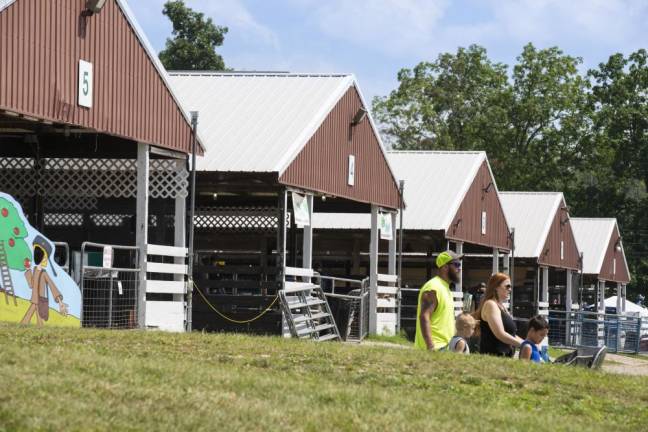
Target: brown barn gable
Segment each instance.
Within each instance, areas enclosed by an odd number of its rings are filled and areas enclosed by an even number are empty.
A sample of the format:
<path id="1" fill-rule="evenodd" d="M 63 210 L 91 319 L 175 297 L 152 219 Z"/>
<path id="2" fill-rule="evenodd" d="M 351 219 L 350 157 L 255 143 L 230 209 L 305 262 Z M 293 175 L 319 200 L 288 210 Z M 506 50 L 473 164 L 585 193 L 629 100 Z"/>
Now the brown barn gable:
<path id="1" fill-rule="evenodd" d="M 616 246 L 620 236 L 617 224 L 615 226 L 608 244 L 598 278 L 602 280 L 624 283 L 630 283 L 630 277 L 626 260 L 623 249 L 617 250 Z"/>
<path id="2" fill-rule="evenodd" d="M 352 85 L 337 103 L 317 130 L 279 178 L 280 183 L 291 186 L 299 187 L 361 202 L 377 204 L 394 209 L 399 207 L 399 198 L 398 189 L 372 125 L 368 118 L 355 126 L 351 126 L 351 122 L 360 107 L 364 108 L 361 98 L 356 88 Z M 349 155 L 355 156 L 355 181 L 352 187 L 347 182 Z"/>
<path id="3" fill-rule="evenodd" d="M 563 198 L 558 208 L 555 213 L 551 222 L 550 228 L 539 256 L 538 261 L 539 265 L 544 265 L 561 268 L 576 270 L 580 269 L 579 253 L 567 211 L 562 209 L 567 208 Z M 561 257 L 561 241 L 563 249 Z"/>
<path id="4" fill-rule="evenodd" d="M 161 72 L 154 63 L 139 34 L 131 23 L 128 8 L 119 0 L 108 0 L 100 13 L 84 18 L 85 0 L 17 0 L 0 12 L 0 109 L 46 121 L 78 126 L 106 134 L 186 152 L 190 151 L 190 126 L 188 120 L 166 84 Z M 80 59 L 93 64 L 93 98 L 92 109 L 78 106 L 78 71 Z"/>
<path id="5" fill-rule="evenodd" d="M 485 159 L 479 169 L 469 189 L 465 195 L 453 220 L 451 226 L 447 229 L 446 238 L 489 247 L 496 247 L 507 250 L 511 248 L 508 225 L 501 204 L 493 176 Z M 486 233 L 482 235 L 482 212 L 486 212 Z"/>

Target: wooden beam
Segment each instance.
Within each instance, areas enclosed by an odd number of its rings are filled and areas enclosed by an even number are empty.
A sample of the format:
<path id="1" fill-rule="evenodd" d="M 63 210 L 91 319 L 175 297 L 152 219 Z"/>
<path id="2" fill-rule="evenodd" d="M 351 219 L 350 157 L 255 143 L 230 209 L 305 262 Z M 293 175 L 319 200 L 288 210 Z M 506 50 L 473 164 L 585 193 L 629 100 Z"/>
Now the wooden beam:
<path id="1" fill-rule="evenodd" d="M 145 328 L 146 306 L 146 288 L 147 266 L 147 259 L 149 199 L 149 145 L 142 143 L 138 143 L 137 150 L 137 184 L 136 207 L 136 244 L 139 249 L 139 266 L 140 270 L 139 277 L 138 302 L 138 324 L 140 328 Z"/>
<path id="2" fill-rule="evenodd" d="M 378 272 L 378 254 L 379 244 L 378 221 L 378 206 L 372 204 L 371 211 L 371 223 L 370 246 L 370 279 L 369 302 L 369 334 L 377 334 L 377 294 Z"/>

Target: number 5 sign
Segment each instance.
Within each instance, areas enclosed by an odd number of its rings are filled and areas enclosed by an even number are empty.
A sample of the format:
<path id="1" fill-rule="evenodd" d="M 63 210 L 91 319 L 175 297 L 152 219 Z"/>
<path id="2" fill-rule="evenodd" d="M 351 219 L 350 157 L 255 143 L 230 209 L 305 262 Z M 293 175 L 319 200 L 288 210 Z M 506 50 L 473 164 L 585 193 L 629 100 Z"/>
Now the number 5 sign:
<path id="1" fill-rule="evenodd" d="M 93 99 L 93 64 L 80 59 L 79 64 L 78 98 L 78 104 L 84 107 L 91 108 Z"/>

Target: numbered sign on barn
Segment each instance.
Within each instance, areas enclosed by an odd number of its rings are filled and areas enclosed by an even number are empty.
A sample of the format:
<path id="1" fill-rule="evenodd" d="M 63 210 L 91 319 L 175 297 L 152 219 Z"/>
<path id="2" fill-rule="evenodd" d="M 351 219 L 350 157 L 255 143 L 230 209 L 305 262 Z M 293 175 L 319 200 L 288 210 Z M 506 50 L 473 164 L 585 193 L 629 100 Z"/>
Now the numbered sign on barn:
<path id="1" fill-rule="evenodd" d="M 79 106 L 90 108 L 92 107 L 93 95 L 93 64 L 80 59 L 79 66 L 78 91 L 78 102 Z"/>

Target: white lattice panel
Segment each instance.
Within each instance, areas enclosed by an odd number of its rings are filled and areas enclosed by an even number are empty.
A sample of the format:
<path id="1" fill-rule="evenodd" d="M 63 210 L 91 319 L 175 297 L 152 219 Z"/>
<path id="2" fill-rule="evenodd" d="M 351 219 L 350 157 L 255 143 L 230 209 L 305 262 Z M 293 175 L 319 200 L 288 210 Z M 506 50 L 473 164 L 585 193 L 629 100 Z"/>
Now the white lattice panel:
<path id="1" fill-rule="evenodd" d="M 129 221 L 135 216 L 130 214 L 91 214 L 90 219 L 93 224 L 98 227 L 119 227 L 124 225 L 131 222 Z M 157 226 L 157 215 L 149 215 L 149 226 L 153 227 Z"/>
<path id="2" fill-rule="evenodd" d="M 59 201 L 67 197 L 67 206 L 74 202 L 73 198 L 85 197 L 104 198 L 136 198 L 137 182 L 136 159 L 92 159 L 48 158 L 41 161 L 43 169 L 36 171 L 34 159 L 28 158 L 0 158 L 0 190 L 16 196 L 35 196 L 38 188 L 39 195 L 49 197 L 58 197 Z M 165 198 L 186 197 L 188 193 L 188 181 L 189 175 L 185 167 L 178 167 L 174 160 L 156 159 L 150 161 L 150 180 L 149 193 L 152 198 Z M 89 202 L 85 201 L 82 208 L 88 208 Z"/>
<path id="3" fill-rule="evenodd" d="M 41 185 L 40 193 L 44 195 L 73 196 L 89 196 L 126 198 L 136 196 L 137 183 L 136 178 L 135 161 L 130 159 L 75 159 L 51 158 L 45 160 L 45 168 Z"/>
<path id="4" fill-rule="evenodd" d="M 79 227 L 83 226 L 83 215 L 76 213 L 46 213 L 44 216 L 44 224 L 47 226 L 74 226 Z"/>
<path id="5" fill-rule="evenodd" d="M 222 207 L 218 208 L 199 208 L 194 217 L 194 225 L 197 229 L 201 229 L 225 231 L 272 231 L 277 229 L 277 210 L 273 208 L 255 207 Z"/>
<path id="6" fill-rule="evenodd" d="M 166 159 L 155 159 L 150 161 L 149 190 L 153 198 L 164 198 L 187 197 L 189 184 L 189 174 L 184 167 L 180 168 L 177 167 L 175 161 Z"/>

